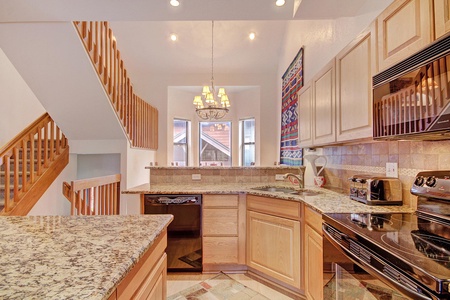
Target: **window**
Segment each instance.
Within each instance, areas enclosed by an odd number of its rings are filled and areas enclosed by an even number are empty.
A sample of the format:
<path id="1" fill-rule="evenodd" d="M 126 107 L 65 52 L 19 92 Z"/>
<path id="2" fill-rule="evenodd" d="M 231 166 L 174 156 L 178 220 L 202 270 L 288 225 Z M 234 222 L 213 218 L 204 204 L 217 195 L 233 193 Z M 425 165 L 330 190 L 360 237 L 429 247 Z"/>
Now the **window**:
<path id="1" fill-rule="evenodd" d="M 241 135 L 241 162 L 242 166 L 249 166 L 255 164 L 255 121 L 254 117 L 249 119 L 242 120 L 240 121 Z"/>
<path id="2" fill-rule="evenodd" d="M 200 122 L 200 143 L 199 147 L 200 151 L 199 160 L 201 166 L 232 166 L 231 155 L 231 122 Z"/>
<path id="3" fill-rule="evenodd" d="M 188 140 L 189 134 L 190 122 L 186 120 L 174 119 L 173 128 L 173 161 L 175 165 L 182 166 L 188 166 Z"/>

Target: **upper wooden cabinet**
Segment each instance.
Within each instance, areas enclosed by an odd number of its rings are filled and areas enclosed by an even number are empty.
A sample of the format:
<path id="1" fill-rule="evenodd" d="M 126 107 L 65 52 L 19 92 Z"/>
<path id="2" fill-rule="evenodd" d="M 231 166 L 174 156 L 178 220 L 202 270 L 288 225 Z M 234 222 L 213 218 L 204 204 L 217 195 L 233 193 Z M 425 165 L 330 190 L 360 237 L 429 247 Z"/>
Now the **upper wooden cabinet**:
<path id="1" fill-rule="evenodd" d="M 385 69 L 413 54 L 427 45 L 433 40 L 432 12 L 433 0 L 396 0 L 378 16 L 378 51 L 380 71 Z"/>
<path id="2" fill-rule="evenodd" d="M 336 136 L 335 113 L 336 109 L 335 98 L 335 60 L 334 58 L 312 79 L 313 97 L 313 114 L 312 119 L 313 145 L 323 145 L 333 143 L 336 141 Z"/>
<path id="3" fill-rule="evenodd" d="M 436 39 L 437 39 L 444 35 L 448 32 L 450 31 L 450 0 L 435 0 L 434 3 L 434 7 L 435 29 L 435 35 Z"/>
<path id="4" fill-rule="evenodd" d="M 299 126 L 299 141 L 298 146 L 304 148 L 313 146 L 312 131 L 312 118 L 313 96 L 312 92 L 311 83 L 306 84 L 308 85 L 303 86 L 299 92 L 298 99 L 298 104 Z"/>
<path id="5" fill-rule="evenodd" d="M 337 141 L 344 141 L 356 139 L 372 137 L 372 76 L 377 72 L 376 59 L 376 21 L 371 26 L 362 33 L 336 56 L 336 137 Z"/>

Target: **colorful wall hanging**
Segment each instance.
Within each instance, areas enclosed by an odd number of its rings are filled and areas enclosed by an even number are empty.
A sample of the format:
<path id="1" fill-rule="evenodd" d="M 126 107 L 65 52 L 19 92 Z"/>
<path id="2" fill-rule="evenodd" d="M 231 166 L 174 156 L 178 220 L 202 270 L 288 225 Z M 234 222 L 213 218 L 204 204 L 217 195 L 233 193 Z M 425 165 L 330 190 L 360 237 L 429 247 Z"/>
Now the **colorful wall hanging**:
<path id="1" fill-rule="evenodd" d="M 282 105 L 281 128 L 280 162 L 282 164 L 295 166 L 303 164 L 302 159 L 302 148 L 298 147 L 298 114 L 297 110 L 298 104 L 298 99 L 297 95 L 299 90 L 303 87 L 303 48 L 300 48 L 297 54 L 282 77 Z"/>

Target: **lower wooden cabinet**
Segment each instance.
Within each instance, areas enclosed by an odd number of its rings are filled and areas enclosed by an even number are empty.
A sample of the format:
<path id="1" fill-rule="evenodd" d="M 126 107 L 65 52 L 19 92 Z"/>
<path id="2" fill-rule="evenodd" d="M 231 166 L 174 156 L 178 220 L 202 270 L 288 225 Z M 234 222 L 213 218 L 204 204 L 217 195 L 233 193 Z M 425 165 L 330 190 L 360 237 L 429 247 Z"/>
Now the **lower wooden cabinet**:
<path id="1" fill-rule="evenodd" d="M 300 203 L 292 201 L 248 195 L 247 200 L 247 264 L 250 270 L 269 277 L 279 283 L 292 287 L 294 291 L 299 292 L 302 287 L 301 274 L 301 242 Z"/>
<path id="2" fill-rule="evenodd" d="M 116 289 L 108 299 L 131 299 L 162 300 L 167 298 L 167 255 L 164 253 L 167 246 L 167 231 L 164 231 L 138 262 L 127 275 L 119 284 Z"/>
<path id="3" fill-rule="evenodd" d="M 232 271 L 240 271 L 246 269 L 245 262 L 245 210 L 246 201 L 245 194 L 223 194 L 217 195 L 211 194 L 203 195 L 202 213 L 203 213 L 202 241 L 203 245 L 203 272 Z"/>
<path id="4" fill-rule="evenodd" d="M 322 225 L 322 218 L 320 214 L 306 207 L 305 212 L 305 231 L 304 240 L 305 262 L 304 266 L 305 268 L 305 294 L 308 299 L 315 299 L 319 300 L 323 299 L 323 240 L 321 223 Z"/>

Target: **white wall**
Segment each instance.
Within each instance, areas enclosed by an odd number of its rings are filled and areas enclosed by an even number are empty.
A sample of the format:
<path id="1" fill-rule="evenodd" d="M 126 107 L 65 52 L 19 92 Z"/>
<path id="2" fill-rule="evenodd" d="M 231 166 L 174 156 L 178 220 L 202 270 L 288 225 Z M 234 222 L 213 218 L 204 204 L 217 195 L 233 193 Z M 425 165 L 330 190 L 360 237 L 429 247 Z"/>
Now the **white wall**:
<path id="1" fill-rule="evenodd" d="M 279 151 L 281 107 L 277 103 L 278 96 L 276 69 L 271 72 L 256 74 L 252 73 L 228 74 L 215 73 L 215 82 L 217 86 L 233 87 L 248 86 L 259 87 L 260 99 L 259 107 L 261 120 L 258 130 L 261 139 L 260 160 L 260 165 L 263 166 L 273 165 L 273 163 L 279 156 Z M 161 165 L 167 165 L 170 160 L 166 153 L 173 153 L 167 149 L 169 133 L 173 131 L 169 127 L 169 99 L 169 87 L 184 86 L 199 86 L 208 83 L 211 74 L 177 74 L 177 76 L 169 75 L 162 73 L 156 73 L 152 76 L 148 77 L 148 69 L 141 72 L 133 72 L 133 80 L 136 94 L 155 106 L 159 112 L 159 147 L 156 153 L 155 159 Z M 190 111 L 195 112 L 190 98 Z M 232 111 L 234 105 L 232 100 Z"/>
<path id="2" fill-rule="evenodd" d="M 191 134 L 190 138 L 192 143 L 191 150 L 189 154 L 189 166 L 199 166 L 199 159 L 198 155 L 199 151 L 198 143 L 199 137 L 199 122 L 202 121 L 196 114 L 193 104 L 193 98 L 201 92 L 202 87 L 169 87 L 168 92 L 168 117 L 167 132 L 167 165 L 171 165 L 173 154 L 173 119 L 176 118 L 191 120 Z M 257 126 L 261 124 L 260 111 L 260 87 L 240 87 L 225 87 L 227 91 L 231 104 L 230 111 L 221 121 L 232 121 L 232 162 L 233 166 L 239 166 L 239 143 L 238 139 L 239 135 L 239 120 L 254 116 Z M 255 163 L 259 166 L 260 160 L 260 149 L 259 145 L 260 137 L 260 129 L 256 130 L 257 154 L 257 159 Z"/>
<path id="3" fill-rule="evenodd" d="M 63 196 L 62 191 L 62 186 L 64 181 L 69 182 L 72 180 L 76 179 L 77 169 L 77 155 L 73 154 L 69 154 L 69 163 L 66 167 L 51 185 L 40 199 L 29 212 L 28 215 L 70 215 L 71 207 L 70 202 Z"/>
<path id="4" fill-rule="evenodd" d="M 43 107 L 21 76 L 14 67 L 4 52 L 0 48 L 0 100 L 2 115 L 0 119 L 0 147 L 1 147 L 14 137 L 22 130 L 33 122 L 46 111 Z M 13 118 L 9 118 L 6 116 L 16 116 Z"/>

